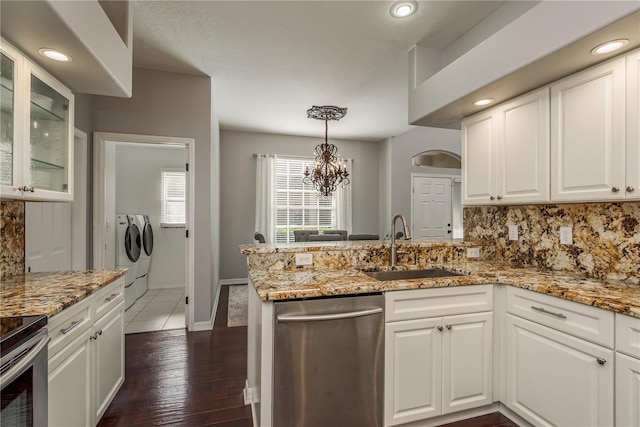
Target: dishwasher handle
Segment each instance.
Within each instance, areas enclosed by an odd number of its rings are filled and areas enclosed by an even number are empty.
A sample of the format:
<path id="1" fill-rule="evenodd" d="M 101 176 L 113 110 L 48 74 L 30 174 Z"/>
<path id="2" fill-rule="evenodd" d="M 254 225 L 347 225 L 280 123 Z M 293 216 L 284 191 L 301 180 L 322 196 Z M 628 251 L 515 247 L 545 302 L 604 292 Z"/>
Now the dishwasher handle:
<path id="1" fill-rule="evenodd" d="M 335 313 L 331 314 L 311 315 L 281 315 L 277 316 L 277 320 L 279 323 L 304 322 L 320 321 L 344 319 L 350 318 L 361 317 L 381 313 L 383 312 L 383 308 L 379 307 L 378 308 L 356 311 Z"/>

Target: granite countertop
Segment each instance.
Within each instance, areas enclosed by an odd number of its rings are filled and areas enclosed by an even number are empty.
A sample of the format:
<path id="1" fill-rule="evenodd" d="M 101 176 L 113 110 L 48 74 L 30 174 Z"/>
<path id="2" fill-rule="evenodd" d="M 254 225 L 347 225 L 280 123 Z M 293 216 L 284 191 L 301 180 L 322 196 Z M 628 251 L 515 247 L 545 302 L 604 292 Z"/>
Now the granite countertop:
<path id="1" fill-rule="evenodd" d="M 434 264 L 432 268 L 443 268 L 464 274 L 460 276 L 422 279 L 379 281 L 368 276 L 356 268 L 332 269 L 302 269 L 291 271 L 278 271 L 256 270 L 250 271 L 250 276 L 261 300 L 282 300 L 311 297 L 344 295 L 398 290 L 417 289 L 485 284 L 501 284 L 515 286 L 615 312 L 640 318 L 640 285 L 625 281 L 588 278 L 580 274 L 523 267 L 516 267 L 504 263 L 489 261 L 470 261 L 464 262 L 441 264 Z M 389 269 L 383 266 L 380 270 Z"/>
<path id="2" fill-rule="evenodd" d="M 33 315 L 46 315 L 50 317 L 80 301 L 105 286 L 121 277 L 126 273 L 126 269 L 117 269 L 113 270 L 94 270 L 28 273 L 13 276 L 3 280 L 0 284 L 0 313 L 3 317 Z"/>

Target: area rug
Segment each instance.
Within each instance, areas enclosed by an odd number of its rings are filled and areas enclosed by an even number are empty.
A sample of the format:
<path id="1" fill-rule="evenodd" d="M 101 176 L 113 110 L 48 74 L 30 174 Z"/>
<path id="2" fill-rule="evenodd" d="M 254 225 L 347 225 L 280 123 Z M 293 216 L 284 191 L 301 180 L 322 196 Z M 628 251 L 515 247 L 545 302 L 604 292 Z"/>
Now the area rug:
<path id="1" fill-rule="evenodd" d="M 243 326 L 247 326 L 248 298 L 247 289 L 248 285 L 233 285 L 229 287 L 228 314 L 227 325 L 228 327 Z"/>

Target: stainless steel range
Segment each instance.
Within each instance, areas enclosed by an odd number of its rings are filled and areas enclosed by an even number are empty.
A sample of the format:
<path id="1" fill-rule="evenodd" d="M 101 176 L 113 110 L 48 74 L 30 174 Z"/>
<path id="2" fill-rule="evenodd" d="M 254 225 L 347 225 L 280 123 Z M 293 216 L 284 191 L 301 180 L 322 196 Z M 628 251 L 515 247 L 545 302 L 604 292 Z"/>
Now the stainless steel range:
<path id="1" fill-rule="evenodd" d="M 0 425 L 16 427 L 29 426 L 47 426 L 48 418 L 48 358 L 47 345 L 50 339 L 46 328 L 47 316 L 4 317 L 0 319 L 1 332 L 0 337 L 0 384 L 1 388 Z"/>

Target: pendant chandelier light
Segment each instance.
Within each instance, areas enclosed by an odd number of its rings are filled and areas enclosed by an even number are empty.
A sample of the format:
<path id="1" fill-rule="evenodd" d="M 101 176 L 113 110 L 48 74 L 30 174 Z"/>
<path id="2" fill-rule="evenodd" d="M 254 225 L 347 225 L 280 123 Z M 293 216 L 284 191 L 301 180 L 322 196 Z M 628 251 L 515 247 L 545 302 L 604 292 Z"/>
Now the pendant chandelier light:
<path id="1" fill-rule="evenodd" d="M 312 170 L 307 167 L 304 173 L 303 183 L 309 185 L 313 185 L 320 195 L 324 197 L 331 197 L 339 185 L 347 186 L 350 182 L 348 177 L 347 166 L 347 162 L 339 160 L 336 146 L 328 143 L 328 120 L 339 120 L 346 115 L 347 108 L 341 108 L 333 106 L 314 106 L 307 111 L 307 117 L 325 121 L 325 138 L 324 143 L 317 145 L 315 149 L 315 164 Z"/>

